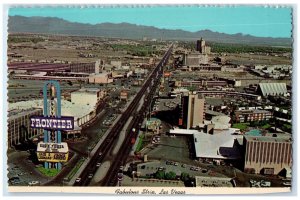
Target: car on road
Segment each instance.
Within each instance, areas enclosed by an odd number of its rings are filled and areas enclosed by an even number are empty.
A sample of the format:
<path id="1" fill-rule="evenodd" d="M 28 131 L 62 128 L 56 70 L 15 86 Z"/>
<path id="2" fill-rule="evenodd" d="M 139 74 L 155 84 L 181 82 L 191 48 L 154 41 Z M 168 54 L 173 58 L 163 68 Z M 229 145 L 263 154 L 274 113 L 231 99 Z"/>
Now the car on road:
<path id="1" fill-rule="evenodd" d="M 101 153 L 100 151 L 99 156 L 102 156 L 102 152 Z"/>
<path id="2" fill-rule="evenodd" d="M 91 172 L 88 176 L 89 180 L 90 179 L 94 176 L 93 175 Z"/>
<path id="3" fill-rule="evenodd" d="M 101 163 L 98 162 L 96 165 L 96 167 L 100 167 Z"/>
<path id="4" fill-rule="evenodd" d="M 118 175 L 117 176 L 119 181 L 123 180 L 123 173 L 118 173 Z"/>
<path id="5" fill-rule="evenodd" d="M 76 178 L 75 182 L 79 183 L 81 180 L 81 178 Z"/>
<path id="6" fill-rule="evenodd" d="M 40 182 L 38 181 L 31 181 L 27 184 L 30 186 L 40 185 Z"/>

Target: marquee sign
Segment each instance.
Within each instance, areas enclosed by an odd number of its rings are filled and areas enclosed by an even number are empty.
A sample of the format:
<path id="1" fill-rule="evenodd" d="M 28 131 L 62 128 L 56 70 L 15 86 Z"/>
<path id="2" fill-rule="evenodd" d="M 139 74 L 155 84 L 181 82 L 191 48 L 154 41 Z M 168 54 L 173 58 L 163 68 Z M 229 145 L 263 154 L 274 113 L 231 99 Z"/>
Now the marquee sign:
<path id="1" fill-rule="evenodd" d="M 30 127 L 33 128 L 39 128 L 47 130 L 73 130 L 74 128 L 74 117 L 64 116 L 58 117 L 60 118 L 52 117 L 37 116 L 34 116 L 30 117 Z"/>
<path id="2" fill-rule="evenodd" d="M 37 157 L 39 161 L 44 162 L 67 162 L 68 160 L 68 147 L 67 143 L 63 142 L 58 144 L 59 143 L 49 143 L 39 142 L 37 148 Z"/>

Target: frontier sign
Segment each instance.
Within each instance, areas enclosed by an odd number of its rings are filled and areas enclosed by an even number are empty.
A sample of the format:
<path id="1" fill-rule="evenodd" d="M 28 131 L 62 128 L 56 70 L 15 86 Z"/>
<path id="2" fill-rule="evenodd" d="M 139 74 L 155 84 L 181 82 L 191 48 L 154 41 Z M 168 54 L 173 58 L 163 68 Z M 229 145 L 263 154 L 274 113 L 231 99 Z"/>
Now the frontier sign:
<path id="1" fill-rule="evenodd" d="M 74 128 L 74 117 L 71 117 L 63 116 L 59 118 L 51 117 L 36 116 L 32 116 L 30 119 L 30 127 L 33 128 L 38 128 L 52 130 L 73 130 Z"/>

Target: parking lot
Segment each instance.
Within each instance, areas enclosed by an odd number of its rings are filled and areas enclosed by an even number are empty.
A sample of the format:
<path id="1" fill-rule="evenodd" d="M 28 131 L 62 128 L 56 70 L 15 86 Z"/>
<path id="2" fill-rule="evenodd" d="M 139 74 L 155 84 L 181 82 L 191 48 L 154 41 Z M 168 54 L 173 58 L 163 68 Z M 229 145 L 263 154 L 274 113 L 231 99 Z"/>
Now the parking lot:
<path id="1" fill-rule="evenodd" d="M 178 96 L 177 98 L 171 99 L 156 99 L 156 101 L 154 103 L 153 111 L 164 111 L 171 110 L 175 109 L 180 102 L 180 98 Z"/>
<path id="2" fill-rule="evenodd" d="M 30 182 L 33 183 L 33 181 L 39 181 L 38 185 L 44 183 L 48 181 L 48 178 L 44 176 L 39 172 L 37 170 L 35 166 L 32 162 L 32 161 L 27 159 L 28 155 L 30 154 L 25 151 L 15 151 L 17 152 L 13 152 L 9 153 L 8 168 L 8 174 L 7 176 L 9 180 L 8 179 L 8 184 L 11 186 L 28 186 Z"/>
<path id="3" fill-rule="evenodd" d="M 145 177 L 153 177 L 153 175 L 156 171 L 161 170 L 166 172 L 166 173 L 171 171 L 175 172 L 177 176 L 180 176 L 183 172 L 188 174 L 192 177 L 198 176 L 213 177 L 227 177 L 224 175 L 216 172 L 208 168 L 200 167 L 199 165 L 193 164 L 188 164 L 180 162 L 173 161 L 167 160 L 162 160 L 160 161 L 153 161 L 145 163 L 138 164 L 137 166 L 137 170 L 140 174 L 140 176 Z"/>
<path id="4" fill-rule="evenodd" d="M 147 147 L 148 148 L 143 151 L 143 154 L 147 154 L 149 158 L 154 159 L 168 160 L 173 160 L 179 162 L 188 162 L 190 161 L 189 156 L 189 151 L 186 137 L 182 136 L 170 137 L 172 136 L 161 135 L 160 137 L 160 141 Z"/>

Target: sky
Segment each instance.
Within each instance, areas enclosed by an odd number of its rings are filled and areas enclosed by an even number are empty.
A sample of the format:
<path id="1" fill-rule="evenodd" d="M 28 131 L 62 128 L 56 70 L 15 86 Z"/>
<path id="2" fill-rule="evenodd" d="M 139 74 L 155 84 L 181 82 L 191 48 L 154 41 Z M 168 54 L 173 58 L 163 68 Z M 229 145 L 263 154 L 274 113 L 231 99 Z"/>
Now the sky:
<path id="1" fill-rule="evenodd" d="M 14 7 L 9 9 L 9 16 L 13 16 L 17 15 L 26 16 L 58 17 L 73 22 L 95 24 L 107 22 L 116 23 L 120 23 L 125 22 L 139 25 L 154 26 L 158 28 L 173 29 L 180 29 L 193 32 L 208 29 L 217 32 L 232 34 L 239 33 L 262 37 L 291 37 L 292 25 L 292 7 L 280 7 L 238 6 L 233 7 L 225 6 L 221 7 L 211 6 L 151 6 L 141 6 L 137 7 L 126 5 L 128 6 L 92 7 L 43 7 L 39 6 L 30 8 Z"/>

